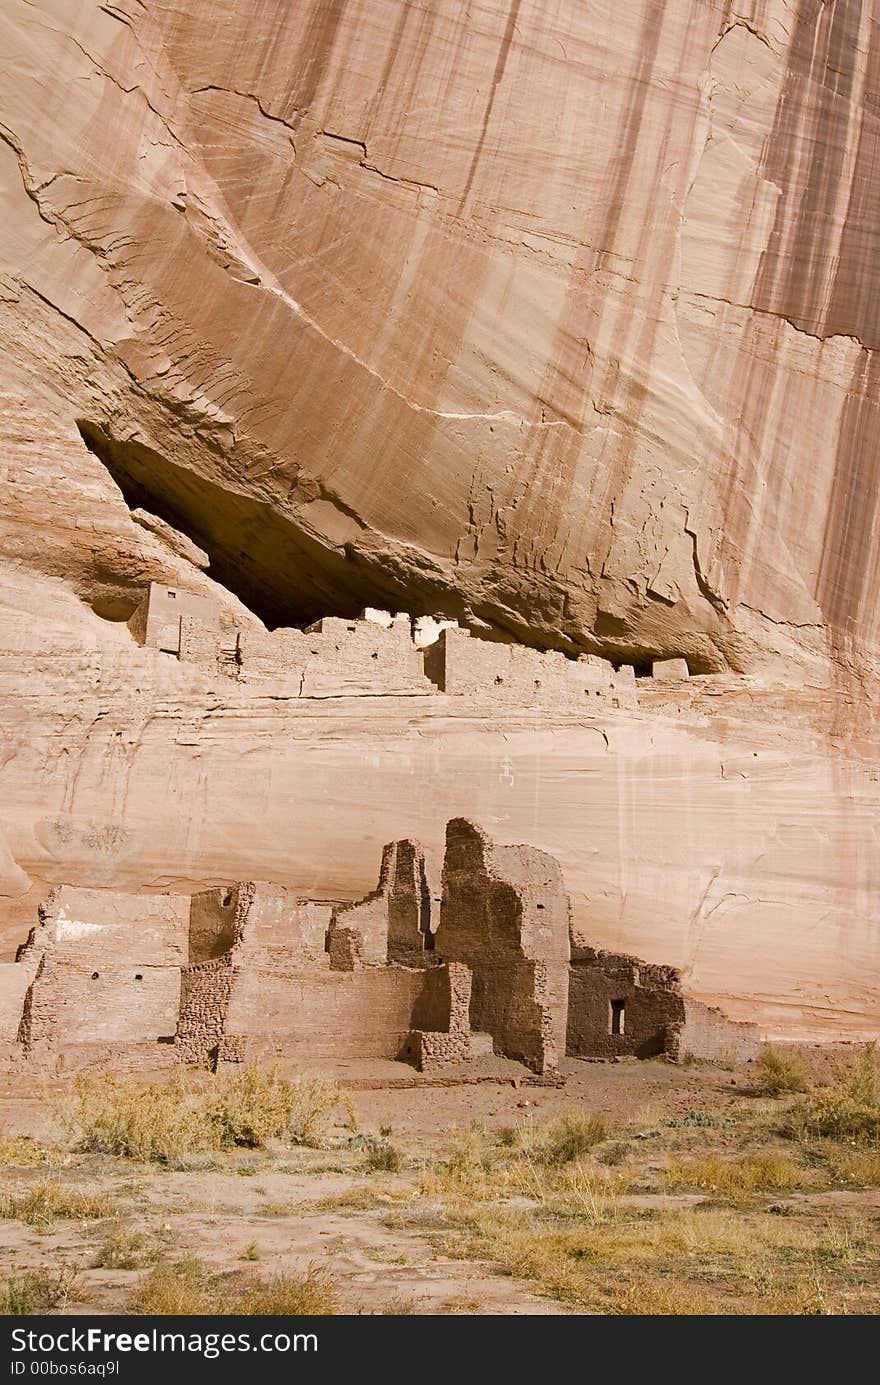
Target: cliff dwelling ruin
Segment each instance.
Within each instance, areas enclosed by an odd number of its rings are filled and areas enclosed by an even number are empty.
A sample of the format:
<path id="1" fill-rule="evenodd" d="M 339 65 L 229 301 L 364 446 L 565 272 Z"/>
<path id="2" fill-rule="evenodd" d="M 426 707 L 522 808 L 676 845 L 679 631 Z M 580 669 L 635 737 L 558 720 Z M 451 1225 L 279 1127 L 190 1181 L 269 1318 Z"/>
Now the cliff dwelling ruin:
<path id="1" fill-rule="evenodd" d="M 418 843 L 404 839 L 385 846 L 377 888 L 360 901 L 335 904 L 302 898 L 291 888 L 263 882 L 242 882 L 196 894 L 133 894 L 61 885 L 40 908 L 40 919 L 13 963 L 0 967 L 0 1036 L 7 1063 L 55 1070 L 98 1065 L 137 1071 L 183 1063 L 215 1068 L 256 1057 L 289 1060 L 398 1059 L 427 1071 L 494 1054 L 519 1061 L 538 1075 L 556 1071 L 563 1057 L 607 1059 L 656 1056 L 748 1059 L 758 1051 L 758 1027 L 734 1022 L 685 994 L 678 970 L 599 950 L 572 936 L 570 904 L 559 865 L 551 855 L 527 845 L 498 845 L 470 821 L 458 817 L 447 824 L 440 887 L 432 886 L 432 865 Z"/>
<path id="2" fill-rule="evenodd" d="M 532 703 L 544 706 L 574 707 L 597 698 L 604 707 L 631 708 L 636 705 L 636 669 L 631 665 L 617 666 L 597 655 L 581 654 L 575 660 L 558 651 L 542 651 L 520 644 L 477 638 L 448 616 L 415 616 L 366 607 L 354 620 L 329 615 L 304 628 L 265 629 L 243 625 L 212 596 L 151 582 L 144 590 L 127 626 L 138 643 L 213 673 L 269 685 L 286 696 L 430 694 L 488 698 L 494 703 Z M 686 659 L 663 659 L 638 669 L 639 682 L 647 675 L 662 683 L 674 683 L 690 677 Z"/>

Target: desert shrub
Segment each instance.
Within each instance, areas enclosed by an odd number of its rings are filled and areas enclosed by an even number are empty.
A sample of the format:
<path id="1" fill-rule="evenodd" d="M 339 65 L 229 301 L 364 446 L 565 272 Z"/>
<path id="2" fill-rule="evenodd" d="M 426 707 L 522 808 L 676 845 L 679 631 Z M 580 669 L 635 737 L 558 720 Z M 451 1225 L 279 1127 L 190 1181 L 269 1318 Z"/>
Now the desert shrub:
<path id="1" fill-rule="evenodd" d="M 849 1062 L 836 1064 L 832 1082 L 812 1089 L 806 1100 L 790 1113 L 788 1127 L 790 1133 L 801 1139 L 824 1137 L 851 1144 L 880 1145 L 880 1076 L 878 1072 L 875 1042 L 857 1050 Z"/>
<path id="2" fill-rule="evenodd" d="M 542 1162 L 552 1165 L 569 1163 L 579 1158 L 607 1137 L 606 1125 L 600 1116 L 588 1114 L 576 1108 L 571 1108 L 563 1111 L 546 1129 L 535 1146 L 534 1154 Z"/>
<path id="3" fill-rule="evenodd" d="M 286 1132 L 294 1100 L 294 1084 L 281 1078 L 277 1068 L 263 1068 L 254 1062 L 219 1080 L 214 1091 L 213 1110 L 208 1109 L 214 1125 L 217 1144 L 225 1149 L 240 1146 L 251 1148 L 263 1147 L 268 1140 L 281 1137 Z"/>
<path id="4" fill-rule="evenodd" d="M 57 1219 L 92 1220 L 104 1218 L 113 1215 L 115 1201 L 107 1194 L 90 1194 L 66 1188 L 57 1180 L 45 1179 L 33 1187 L 22 1190 L 5 1190 L 0 1193 L 0 1217 L 10 1220 L 15 1219 L 35 1227 L 47 1226 Z"/>
<path id="5" fill-rule="evenodd" d="M 140 1269 L 154 1262 L 160 1253 L 159 1249 L 154 1241 L 146 1235 L 121 1226 L 116 1226 L 111 1229 L 97 1248 L 91 1267 L 125 1270 Z"/>
<path id="6" fill-rule="evenodd" d="M 232 1295 L 228 1312 L 239 1314 L 283 1316 L 287 1315 L 300 1316 L 332 1315 L 338 1312 L 333 1284 L 327 1275 L 319 1269 L 312 1268 L 303 1276 L 279 1273 L 266 1280 L 257 1280 Z"/>
<path id="7" fill-rule="evenodd" d="M 0 1291 L 0 1314 L 18 1316 L 43 1314 L 58 1308 L 65 1308 L 78 1281 L 78 1269 L 74 1266 L 62 1265 L 28 1272 L 9 1278 Z"/>
<path id="8" fill-rule="evenodd" d="M 212 1293 L 210 1277 L 202 1261 L 194 1256 L 175 1263 L 162 1263 L 155 1266 L 136 1289 L 130 1304 L 130 1312 L 164 1316 L 188 1316 L 215 1313 L 220 1311 L 216 1305 L 216 1295 Z"/>
<path id="9" fill-rule="evenodd" d="M 354 1109 L 349 1094 L 334 1081 L 318 1075 L 305 1075 L 290 1083 L 291 1102 L 287 1120 L 287 1135 L 295 1144 L 314 1145 L 322 1141 L 330 1124 L 341 1123 L 354 1130 L 357 1124 Z"/>
<path id="10" fill-rule="evenodd" d="M 280 1273 L 267 1279 L 249 1277 L 245 1280 L 212 1276 L 202 1261 L 193 1256 L 182 1261 L 157 1265 L 138 1286 L 130 1303 L 130 1312 L 157 1316 L 228 1315 L 329 1315 L 337 1312 L 334 1286 L 324 1272 L 313 1267 L 303 1276 Z"/>
<path id="11" fill-rule="evenodd" d="M 399 1172 L 405 1163 L 400 1149 L 390 1141 L 380 1137 L 368 1137 L 364 1144 L 364 1162 L 368 1170 L 375 1172 Z"/>
<path id="12" fill-rule="evenodd" d="M 354 1125 L 354 1115 L 350 1099 L 333 1081 L 314 1075 L 287 1081 L 275 1069 L 250 1064 L 239 1072 L 219 1078 L 208 1087 L 189 1085 L 184 1073 L 175 1073 L 167 1083 L 146 1084 L 82 1075 L 76 1080 L 73 1098 L 62 1113 L 77 1149 L 171 1164 L 207 1151 L 241 1147 L 260 1147 L 275 1137 L 305 1144 L 318 1143 L 335 1117 Z"/>
<path id="13" fill-rule="evenodd" d="M 54 1153 L 35 1138 L 23 1135 L 0 1138 L 0 1166 L 36 1167 L 51 1161 Z"/>
<path id="14" fill-rule="evenodd" d="M 78 1150 L 146 1160 L 168 1161 L 176 1157 L 213 1147 L 218 1143 L 213 1115 L 213 1105 L 202 1091 L 189 1088 L 183 1073 L 175 1073 L 167 1083 L 141 1084 L 117 1079 L 81 1074 L 75 1079 L 73 1096 L 62 1108 L 62 1117 Z"/>
<path id="15" fill-rule="evenodd" d="M 802 1057 L 796 1052 L 789 1053 L 770 1045 L 765 1045 L 755 1063 L 758 1090 L 763 1094 L 775 1096 L 806 1091 L 810 1085 L 808 1073 Z"/>
<path id="16" fill-rule="evenodd" d="M 880 1148 L 842 1148 L 831 1144 L 829 1149 L 821 1151 L 839 1180 L 859 1185 L 876 1187 L 880 1185 Z"/>

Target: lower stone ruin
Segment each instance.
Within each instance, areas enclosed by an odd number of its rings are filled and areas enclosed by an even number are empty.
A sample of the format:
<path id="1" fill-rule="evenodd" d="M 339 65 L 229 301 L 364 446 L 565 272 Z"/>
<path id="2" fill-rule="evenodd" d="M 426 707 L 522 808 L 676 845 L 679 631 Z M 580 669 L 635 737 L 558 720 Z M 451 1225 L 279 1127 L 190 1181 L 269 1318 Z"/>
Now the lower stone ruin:
<path id="1" fill-rule="evenodd" d="M 139 895 L 61 885 L 40 908 L 40 921 L 13 963 L 0 967 L 0 1039 L 7 1062 L 79 1067 L 99 1064 L 132 1070 L 182 1062 L 213 1067 L 261 1056 L 310 1061 L 361 1058 L 403 1059 L 424 1070 L 494 1054 L 521 1061 L 538 1074 L 554 1071 L 564 1056 L 603 1059 L 652 1056 L 747 1059 L 759 1050 L 757 1026 L 738 1024 L 683 993 L 679 971 L 584 945 L 571 937 L 571 910 L 559 865 L 553 857 L 528 845 L 498 846 L 472 822 L 459 818 L 448 822 L 440 897 L 430 890 L 430 865 L 418 843 L 403 840 L 385 846 L 377 889 L 358 902 L 334 905 L 300 898 L 288 887 L 252 881 L 193 895 Z"/>

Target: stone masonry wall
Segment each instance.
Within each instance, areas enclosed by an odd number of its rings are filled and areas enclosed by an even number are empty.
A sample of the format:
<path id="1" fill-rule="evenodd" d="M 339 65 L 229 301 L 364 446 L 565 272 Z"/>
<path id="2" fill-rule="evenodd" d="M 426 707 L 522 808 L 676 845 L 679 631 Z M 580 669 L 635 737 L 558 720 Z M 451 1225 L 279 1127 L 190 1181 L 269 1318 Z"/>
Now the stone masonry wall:
<path id="1" fill-rule="evenodd" d="M 551 856 L 527 846 L 495 847 L 477 827 L 463 819 L 453 819 L 447 826 L 440 924 L 434 945 L 439 960 L 463 962 L 473 973 L 469 1028 L 491 1034 L 497 1052 L 521 1060 L 539 1072 L 555 1068 L 565 1051 L 569 948 L 569 903 L 558 864 Z"/>
<path id="2" fill-rule="evenodd" d="M 627 955 L 610 953 L 587 946 L 575 946 L 572 950 L 569 985 L 567 1036 L 567 1051 L 570 1056 L 608 1058 L 624 1055 L 646 1057 L 662 1053 L 676 1054 L 679 1028 L 686 1018 L 679 973 L 674 968 L 647 964 Z"/>
<path id="3" fill-rule="evenodd" d="M 425 974 L 425 987 L 413 1015 L 413 1031 L 404 1054 L 420 1070 L 428 1070 L 447 1064 L 465 1061 L 471 1057 L 470 1007 L 472 988 L 472 972 L 462 963 L 451 962 L 428 969 Z"/>
<path id="4" fill-rule="evenodd" d="M 181 1060 L 204 1067 L 211 1063 L 226 1034 L 227 1017 L 234 976 L 233 955 L 229 954 L 190 965 L 182 972 L 179 1021 L 177 1025 L 176 1044 Z"/>

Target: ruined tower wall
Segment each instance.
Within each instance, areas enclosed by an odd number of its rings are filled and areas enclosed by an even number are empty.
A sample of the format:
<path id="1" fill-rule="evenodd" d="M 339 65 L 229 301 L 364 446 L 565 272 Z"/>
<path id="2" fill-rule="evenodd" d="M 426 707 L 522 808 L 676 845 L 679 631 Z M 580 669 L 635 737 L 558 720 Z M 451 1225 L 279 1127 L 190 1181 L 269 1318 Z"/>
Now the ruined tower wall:
<path id="1" fill-rule="evenodd" d="M 448 823 L 440 922 L 435 945 L 438 959 L 465 963 L 473 972 L 469 1027 L 492 1035 L 497 1052 L 520 1059 L 540 1072 L 556 1066 L 565 1052 L 569 946 L 569 905 L 558 863 L 544 853 L 525 846 L 494 848 L 483 833 L 461 818 Z"/>

